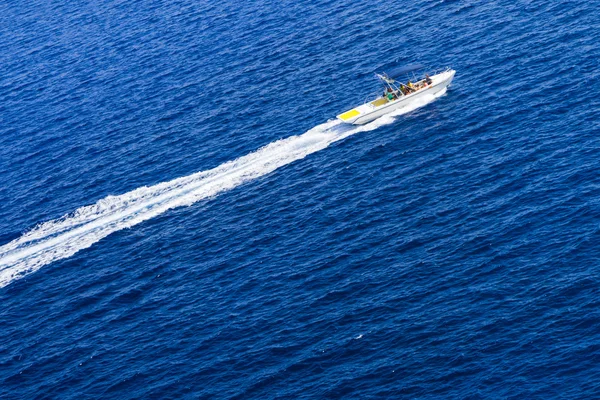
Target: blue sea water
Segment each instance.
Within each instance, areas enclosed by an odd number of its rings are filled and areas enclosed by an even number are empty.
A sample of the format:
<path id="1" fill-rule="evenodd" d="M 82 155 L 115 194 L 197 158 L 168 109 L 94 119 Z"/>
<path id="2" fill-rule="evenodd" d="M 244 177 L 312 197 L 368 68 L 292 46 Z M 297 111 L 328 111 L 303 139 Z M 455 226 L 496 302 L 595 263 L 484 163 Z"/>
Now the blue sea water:
<path id="1" fill-rule="evenodd" d="M 249 1 L 13 1 L 0 4 L 0 398 L 45 398 L 600 398 L 600 173 L 600 80 L 600 3 L 520 1 L 331 2 Z M 362 128 L 343 126 L 333 116 L 359 103 L 377 87 L 371 72 L 393 61 L 453 67 L 458 73 L 447 94 L 405 114 L 383 118 Z"/>

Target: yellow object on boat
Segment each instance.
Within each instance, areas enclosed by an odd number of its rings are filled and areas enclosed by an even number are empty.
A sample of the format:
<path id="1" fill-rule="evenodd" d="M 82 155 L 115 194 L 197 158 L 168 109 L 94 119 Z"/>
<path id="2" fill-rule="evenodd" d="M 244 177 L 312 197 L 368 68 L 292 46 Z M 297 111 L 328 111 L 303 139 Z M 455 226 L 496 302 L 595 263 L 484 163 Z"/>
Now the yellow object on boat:
<path id="1" fill-rule="evenodd" d="M 360 114 L 360 113 L 358 110 L 354 109 L 351 110 L 346 112 L 340 115 L 339 114 L 339 118 L 343 120 L 347 120 L 352 118 Z"/>
<path id="2" fill-rule="evenodd" d="M 378 107 L 380 106 L 388 103 L 388 99 L 386 98 L 380 98 L 376 100 L 371 102 L 372 105 L 376 107 Z"/>

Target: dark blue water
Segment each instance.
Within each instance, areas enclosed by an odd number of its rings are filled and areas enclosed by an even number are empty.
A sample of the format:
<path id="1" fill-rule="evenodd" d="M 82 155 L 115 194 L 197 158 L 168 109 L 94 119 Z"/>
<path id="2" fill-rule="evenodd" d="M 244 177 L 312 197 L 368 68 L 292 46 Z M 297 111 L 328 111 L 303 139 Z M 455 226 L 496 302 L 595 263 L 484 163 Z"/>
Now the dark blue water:
<path id="1" fill-rule="evenodd" d="M 0 398 L 594 398 L 600 396 L 600 158 L 599 3 L 518 1 L 304 2 L 16 1 L 0 4 Z M 394 59 L 456 69 L 456 80 L 445 95 L 407 114 L 380 120 L 363 129 L 345 127 L 331 119 L 359 103 L 377 87 L 371 72 Z"/>

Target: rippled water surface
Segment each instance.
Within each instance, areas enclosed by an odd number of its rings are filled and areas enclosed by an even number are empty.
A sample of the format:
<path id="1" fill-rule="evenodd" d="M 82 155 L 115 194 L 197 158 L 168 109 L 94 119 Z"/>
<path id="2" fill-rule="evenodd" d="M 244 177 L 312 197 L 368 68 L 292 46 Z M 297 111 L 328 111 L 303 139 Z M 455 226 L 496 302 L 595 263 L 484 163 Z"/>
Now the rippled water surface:
<path id="1" fill-rule="evenodd" d="M 23 1 L 0 3 L 0 398 L 17 398 L 591 398 L 600 397 L 600 177 L 597 171 L 600 155 L 600 4 L 596 2 L 497 1 L 299 2 Z M 427 98 L 411 109 L 360 127 L 342 125 L 333 116 L 356 105 L 377 88 L 372 72 L 395 61 L 456 69 L 455 81 L 444 96 Z"/>

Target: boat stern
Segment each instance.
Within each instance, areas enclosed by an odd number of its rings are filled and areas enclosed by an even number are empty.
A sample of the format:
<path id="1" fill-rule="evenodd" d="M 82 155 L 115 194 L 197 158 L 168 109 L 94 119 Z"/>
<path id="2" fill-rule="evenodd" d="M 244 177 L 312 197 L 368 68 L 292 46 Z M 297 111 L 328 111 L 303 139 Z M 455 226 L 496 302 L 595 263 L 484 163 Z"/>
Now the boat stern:
<path id="1" fill-rule="evenodd" d="M 361 125 L 369 121 L 365 118 L 373 111 L 375 107 L 370 103 L 367 103 L 345 112 L 336 117 L 345 123 L 357 125 Z"/>
<path id="2" fill-rule="evenodd" d="M 337 115 L 337 118 L 346 123 L 353 124 L 361 115 L 361 113 L 357 108 L 350 110 L 343 113 L 339 115 Z"/>

